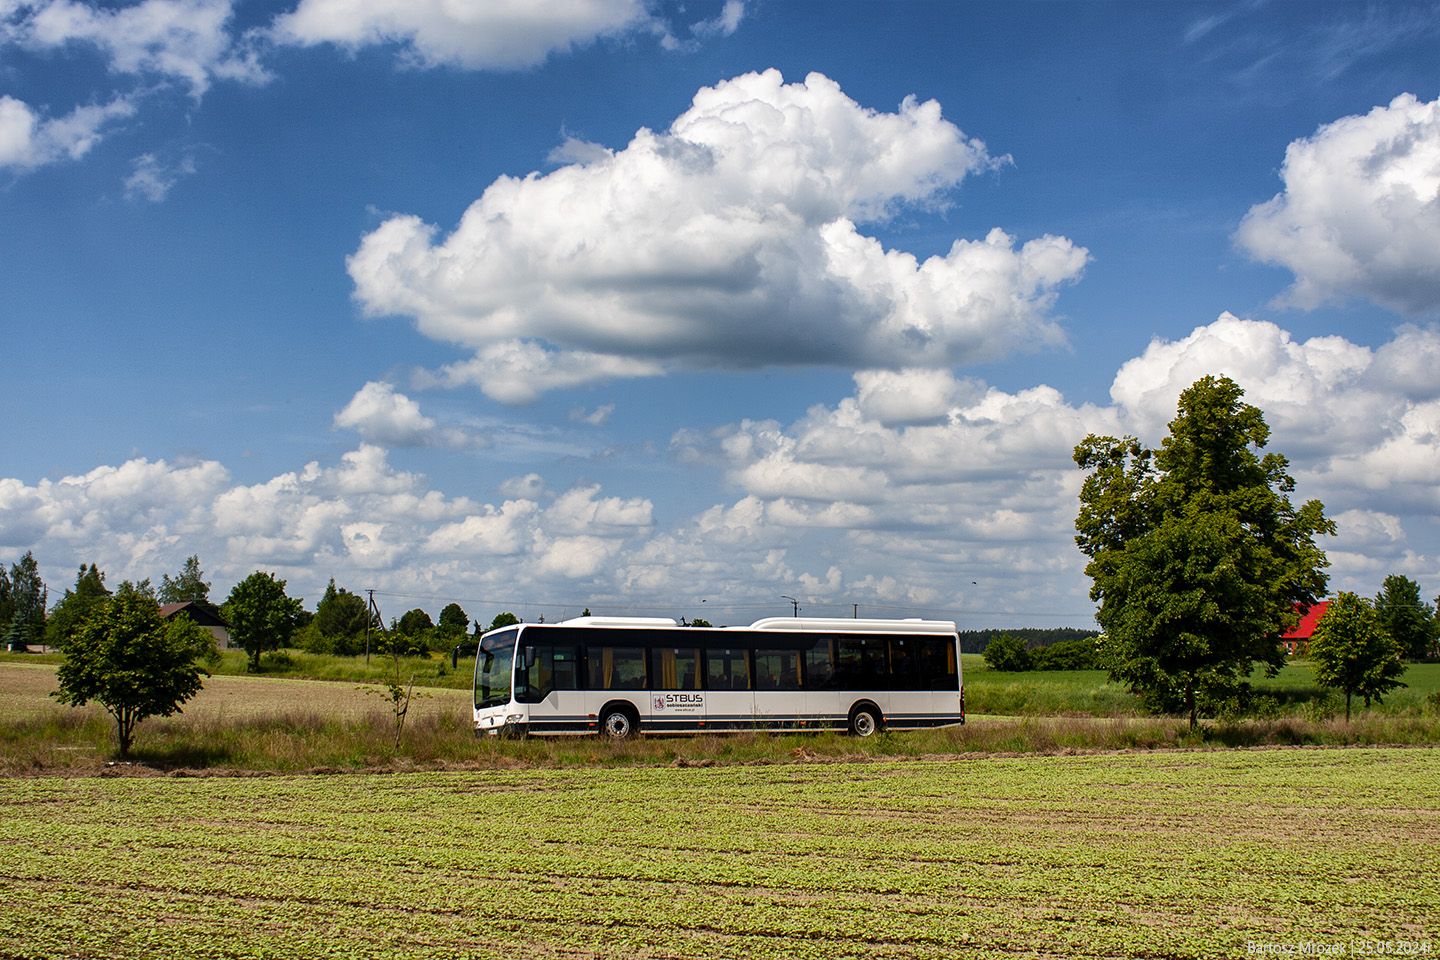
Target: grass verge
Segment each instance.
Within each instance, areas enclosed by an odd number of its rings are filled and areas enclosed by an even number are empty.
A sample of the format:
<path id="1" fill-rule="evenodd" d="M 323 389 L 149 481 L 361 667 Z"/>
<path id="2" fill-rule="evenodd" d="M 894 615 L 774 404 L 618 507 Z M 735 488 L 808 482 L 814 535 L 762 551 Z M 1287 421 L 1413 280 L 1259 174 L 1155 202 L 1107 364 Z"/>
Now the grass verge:
<path id="1" fill-rule="evenodd" d="M 104 712 L 64 710 L 0 724 L 0 776 L 238 772 L 289 774 L 320 771 L 741 765 L 916 759 L 963 755 L 1063 754 L 1135 750 L 1297 746 L 1428 745 L 1440 743 L 1440 716 L 1398 717 L 1365 712 L 1352 721 L 1256 720 L 1207 723 L 1194 732 L 1181 720 L 1158 718 L 1035 718 L 983 720 L 944 730 L 885 733 L 866 740 L 835 734 L 751 732 L 725 736 L 645 737 L 619 744 L 586 737 L 506 739 L 473 737 L 462 704 L 441 704 L 410 720 L 398 749 L 394 742 L 393 717 L 380 708 L 348 717 L 297 708 L 239 719 L 210 714 L 148 721 L 126 764 L 117 764 L 113 724 Z"/>
<path id="2" fill-rule="evenodd" d="M 1430 705 L 1359 712 L 1351 723 L 1325 711 L 1207 721 L 1194 733 L 1180 719 L 1111 715 L 989 717 L 972 708 L 972 722 L 963 727 L 935 731 L 890 733 L 868 740 L 825 734 L 753 734 L 645 739 L 614 745 L 591 738 L 476 740 L 470 731 L 468 690 L 425 688 L 413 703 L 399 748 L 394 744 L 394 716 L 388 703 L 373 695 L 374 685 L 235 675 L 214 676 L 180 715 L 144 721 L 128 766 L 117 767 L 114 725 L 100 706 L 74 709 L 57 705 L 47 694 L 56 687 L 53 663 L 0 662 L 0 775 L 84 774 L 97 772 L 232 771 L 295 773 L 303 771 L 464 767 L 481 768 L 776 763 L 970 754 L 1053 753 L 1184 748 L 1212 749 L 1254 746 L 1440 744 L 1440 717 Z M 1065 677 L 1072 690 L 1085 690 L 1084 678 Z"/>

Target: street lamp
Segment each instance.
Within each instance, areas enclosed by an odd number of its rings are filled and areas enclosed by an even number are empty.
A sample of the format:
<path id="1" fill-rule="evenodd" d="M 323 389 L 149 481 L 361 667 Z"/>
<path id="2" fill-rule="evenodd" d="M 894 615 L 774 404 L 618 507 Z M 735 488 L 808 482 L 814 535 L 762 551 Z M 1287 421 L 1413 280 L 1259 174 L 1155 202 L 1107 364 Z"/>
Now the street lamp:
<path id="1" fill-rule="evenodd" d="M 786 595 L 782 595 L 782 599 L 786 599 L 792 601 L 793 613 L 793 617 L 798 617 L 798 599 Z"/>

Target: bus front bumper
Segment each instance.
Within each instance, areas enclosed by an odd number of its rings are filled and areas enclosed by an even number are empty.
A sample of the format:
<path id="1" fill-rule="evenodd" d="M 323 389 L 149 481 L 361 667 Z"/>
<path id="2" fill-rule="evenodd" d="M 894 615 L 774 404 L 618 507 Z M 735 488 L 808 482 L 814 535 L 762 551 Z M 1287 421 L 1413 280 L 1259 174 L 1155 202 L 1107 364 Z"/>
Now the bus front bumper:
<path id="1" fill-rule="evenodd" d="M 482 718 L 476 721 L 475 730 L 477 735 L 502 736 L 524 736 L 528 731 L 525 714 L 513 714 L 506 716 L 494 716 Z"/>

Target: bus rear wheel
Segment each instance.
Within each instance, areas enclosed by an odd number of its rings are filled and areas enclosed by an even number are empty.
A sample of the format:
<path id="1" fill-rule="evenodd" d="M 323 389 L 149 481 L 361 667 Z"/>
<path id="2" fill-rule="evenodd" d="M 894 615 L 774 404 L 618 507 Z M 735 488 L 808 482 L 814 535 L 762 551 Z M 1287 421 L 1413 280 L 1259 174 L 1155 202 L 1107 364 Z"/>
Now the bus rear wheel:
<path id="1" fill-rule="evenodd" d="M 863 705 L 853 709 L 850 718 L 850 731 L 852 735 L 862 738 L 872 737 L 880 731 L 882 724 L 878 711 L 873 706 Z"/>
<path id="2" fill-rule="evenodd" d="M 631 713 L 622 708 L 612 708 L 604 713 L 600 720 L 599 731 L 602 738 L 614 741 L 624 741 L 634 737 L 638 725 L 636 720 Z"/>

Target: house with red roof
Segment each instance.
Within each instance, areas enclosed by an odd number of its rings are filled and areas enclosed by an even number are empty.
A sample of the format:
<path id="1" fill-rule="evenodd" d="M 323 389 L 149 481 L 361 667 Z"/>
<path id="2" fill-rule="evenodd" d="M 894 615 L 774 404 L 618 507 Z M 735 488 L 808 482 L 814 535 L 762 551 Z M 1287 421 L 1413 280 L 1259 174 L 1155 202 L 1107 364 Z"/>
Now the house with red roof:
<path id="1" fill-rule="evenodd" d="M 1296 627 L 1281 636 L 1280 645 L 1285 648 L 1288 655 L 1303 653 L 1318 624 L 1328 610 L 1331 601 L 1320 601 L 1308 608 L 1296 603 L 1296 609 L 1300 614 L 1300 620 Z"/>

